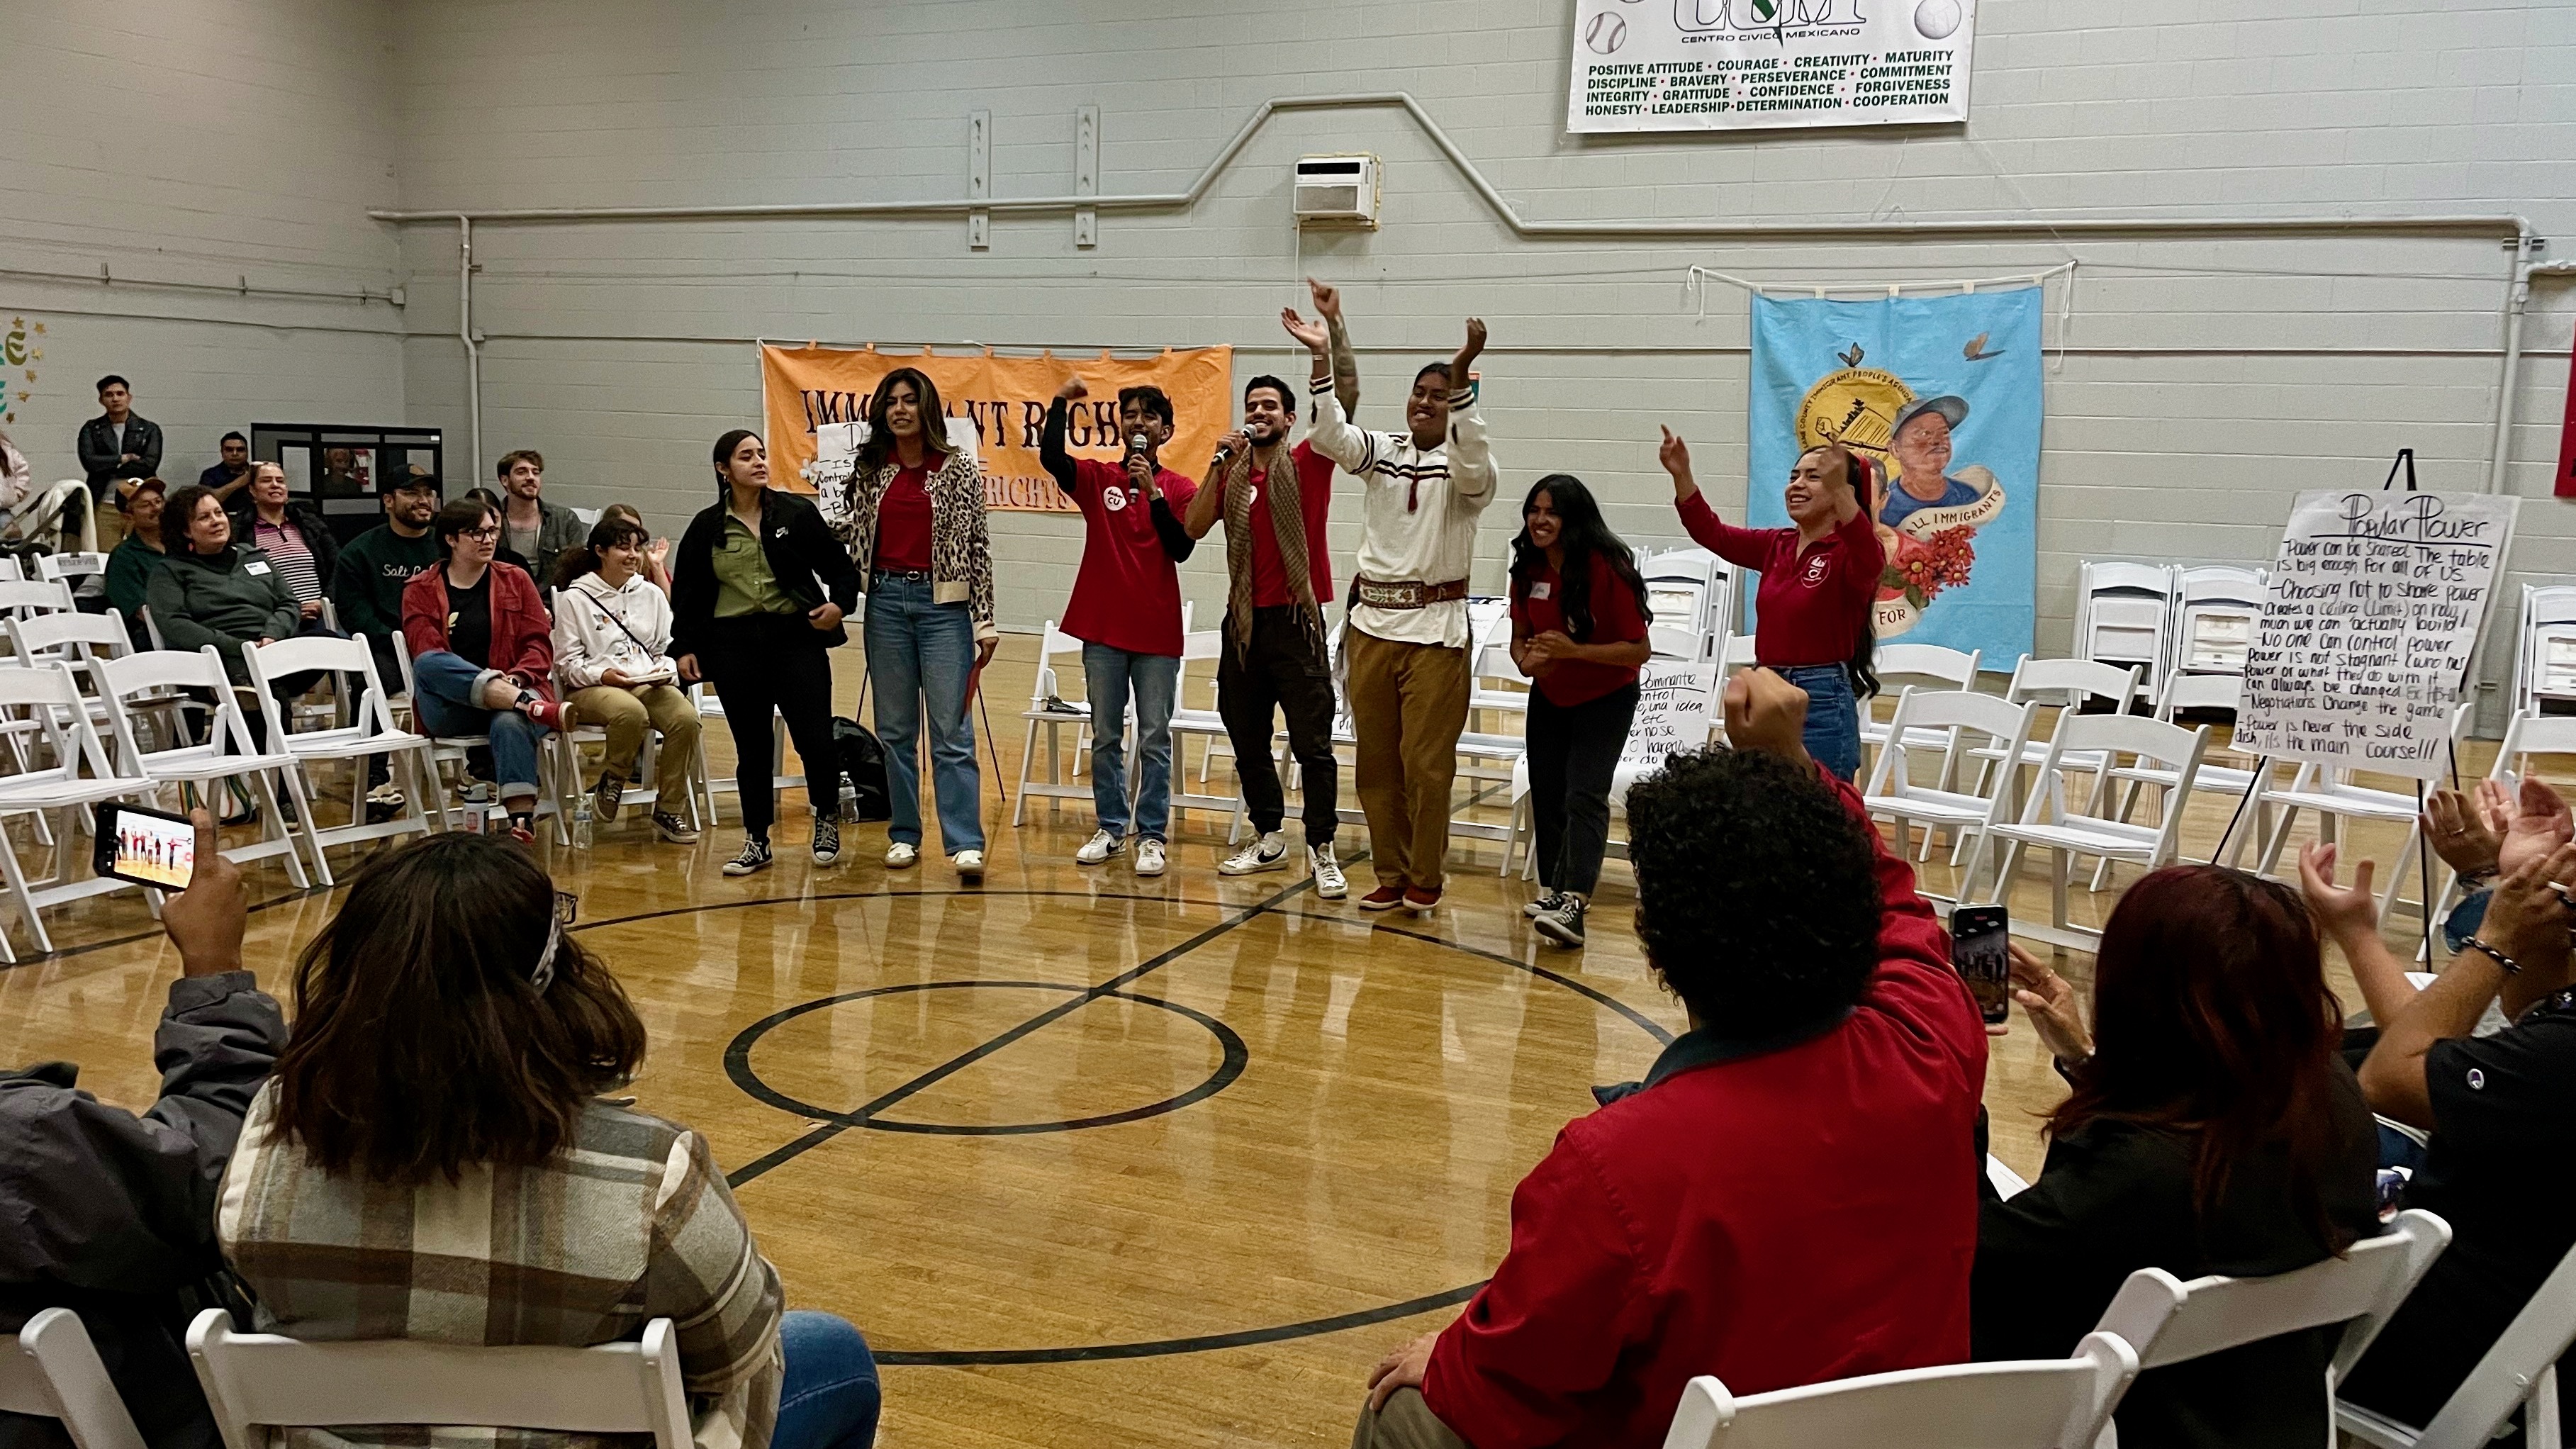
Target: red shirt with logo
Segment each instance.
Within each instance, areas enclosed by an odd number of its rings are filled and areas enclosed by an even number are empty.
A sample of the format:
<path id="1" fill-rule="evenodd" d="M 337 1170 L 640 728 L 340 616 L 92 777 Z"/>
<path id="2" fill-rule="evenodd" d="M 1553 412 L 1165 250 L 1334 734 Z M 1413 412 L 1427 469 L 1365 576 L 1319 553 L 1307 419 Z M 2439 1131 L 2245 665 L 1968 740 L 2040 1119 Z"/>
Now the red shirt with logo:
<path id="1" fill-rule="evenodd" d="M 1697 543 L 1738 567 L 1758 570 L 1756 653 L 1759 664 L 1776 669 L 1844 663 L 1851 658 L 1866 628 L 1885 564 L 1885 555 L 1867 508 L 1825 538 L 1801 548 L 1797 528 L 1752 529 L 1728 525 L 1717 518 L 1701 492 L 1676 505 L 1684 528 Z"/>
<path id="2" fill-rule="evenodd" d="M 1290 451 L 1299 482 L 1301 510 L 1304 516 L 1310 587 L 1319 606 L 1329 605 L 1334 597 L 1326 530 L 1334 464 L 1314 451 L 1310 443 L 1301 441 Z M 1271 523 L 1266 471 L 1249 472 L 1248 481 L 1255 491 L 1250 513 L 1253 602 L 1255 607 L 1287 606 L 1298 602 L 1283 567 Z"/>
<path id="3" fill-rule="evenodd" d="M 1516 582 L 1511 602 L 1513 616 L 1524 638 L 1554 630 L 1565 632 L 1582 644 L 1628 643 L 1648 638 L 1647 620 L 1629 583 L 1617 575 L 1607 557 L 1595 550 L 1590 556 L 1588 608 L 1590 632 L 1576 637 L 1563 618 L 1563 583 L 1557 571 L 1542 564 L 1525 585 Z M 1638 680 L 1641 668 L 1575 660 L 1561 662 L 1534 683 L 1535 689 L 1554 705 L 1568 708 L 1602 698 Z"/>
<path id="4" fill-rule="evenodd" d="M 1086 540 L 1077 578 L 1060 627 L 1073 637 L 1139 654 L 1179 657 L 1183 647 L 1182 610 L 1176 567 L 1155 529 L 1148 497 L 1135 487 L 1124 467 L 1089 459 L 1074 459 L 1074 484 L 1068 491 L 1086 519 Z M 1157 467 L 1154 481 L 1176 518 L 1195 494 L 1198 485 L 1185 476 Z"/>
<path id="5" fill-rule="evenodd" d="M 933 509 L 926 487 L 929 470 L 926 466 L 899 470 L 880 502 L 874 568 L 879 570 L 926 571 L 932 566 Z"/>

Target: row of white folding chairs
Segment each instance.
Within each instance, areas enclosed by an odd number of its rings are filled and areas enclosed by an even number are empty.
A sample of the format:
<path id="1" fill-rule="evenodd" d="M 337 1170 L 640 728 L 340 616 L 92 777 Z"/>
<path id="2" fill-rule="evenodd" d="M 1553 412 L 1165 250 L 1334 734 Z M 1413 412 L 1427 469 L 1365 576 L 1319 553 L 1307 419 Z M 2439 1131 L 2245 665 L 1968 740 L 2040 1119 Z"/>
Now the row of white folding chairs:
<path id="1" fill-rule="evenodd" d="M 2135 1375 L 2291 1333 L 2340 1328 L 2323 1386 L 2329 1398 L 2450 1243 L 2450 1227 L 2437 1215 L 2402 1212 L 2386 1234 L 2357 1243 L 2343 1256 L 2274 1277 L 2178 1279 L 2158 1268 L 2136 1270 L 2068 1359 L 1948 1365 L 1845 1379 L 1737 1398 L 1716 1377 L 1696 1377 L 1686 1386 L 1665 1439 L 1666 1449 L 1848 1449 L 1902 1442 L 1916 1449 L 2069 1449 L 2116 1444 L 2111 1421 Z M 657 1449 L 683 1449 L 691 1433 L 672 1323 L 656 1318 L 633 1341 L 583 1348 L 462 1346 L 405 1340 L 323 1343 L 235 1331 L 225 1310 L 206 1309 L 187 1330 L 189 1357 L 228 1449 L 257 1449 L 269 1428 L 359 1423 L 471 1425 L 652 1434 Z M 2543 1395 L 2555 1407 L 2554 1361 L 2576 1338 L 2576 1253 L 2569 1254 L 2429 1425 L 2407 1427 L 2337 1402 L 2338 1426 L 2384 1449 L 2474 1449 L 2523 1408 L 2533 1408 L 2531 1449 L 2559 1449 L 2553 1416 L 2536 1412 Z M 61 1419 L 79 1449 L 139 1449 L 142 1443 L 77 1316 L 57 1307 L 37 1313 L 14 1340 L 0 1339 L 0 1409 Z"/>
<path id="2" fill-rule="evenodd" d="M 2173 565 L 2088 559 L 2080 565 L 2075 640 L 2076 655 L 2100 662 L 2138 665 L 2148 689 L 2159 687 L 2167 672 L 2242 672 L 2268 585 L 2267 570 L 2234 565 Z"/>

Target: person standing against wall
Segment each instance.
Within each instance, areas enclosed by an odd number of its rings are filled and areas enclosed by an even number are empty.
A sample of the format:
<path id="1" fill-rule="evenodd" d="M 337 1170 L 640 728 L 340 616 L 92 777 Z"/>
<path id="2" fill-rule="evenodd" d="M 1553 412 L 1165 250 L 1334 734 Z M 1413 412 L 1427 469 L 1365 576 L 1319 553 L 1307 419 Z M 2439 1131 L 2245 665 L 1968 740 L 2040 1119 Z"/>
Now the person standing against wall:
<path id="1" fill-rule="evenodd" d="M 98 508 L 99 533 L 103 535 L 121 514 L 124 498 L 140 480 L 157 475 L 165 444 L 159 426 L 131 411 L 131 388 L 125 377 L 111 373 L 98 380 L 97 391 L 103 414 L 85 424 L 76 437 L 77 452 L 87 479 L 91 500 Z M 78 531 L 67 512 L 65 522 L 66 533 Z"/>
<path id="2" fill-rule="evenodd" d="M 1524 531 L 1514 540 L 1510 586 L 1513 660 L 1532 681 L 1526 729 L 1527 765 L 1541 896 L 1524 909 L 1541 937 L 1568 948 L 1584 945 L 1584 920 L 1606 848 L 1610 792 L 1639 698 L 1639 670 L 1650 655 L 1651 606 L 1627 544 L 1611 532 L 1587 487 L 1567 474 L 1542 478 L 1524 501 Z"/>
<path id="3" fill-rule="evenodd" d="M 1487 337 L 1481 319 L 1467 318 L 1465 341 L 1451 359 L 1420 368 L 1407 403 L 1407 433 L 1369 433 L 1349 423 L 1331 383 L 1328 325 L 1306 323 L 1289 309 L 1282 323 L 1312 354 L 1319 412 L 1308 440 L 1314 450 L 1364 482 L 1363 529 L 1344 632 L 1348 709 L 1357 738 L 1355 784 L 1370 827 L 1371 857 L 1379 886 L 1359 902 L 1365 911 L 1402 907 L 1420 917 L 1434 912 L 1443 892 L 1458 739 L 1465 728 L 1471 680 L 1468 575 L 1474 561 L 1478 518 L 1494 496 L 1495 476 L 1471 368 Z"/>
<path id="4" fill-rule="evenodd" d="M 1069 404 L 1088 396 L 1087 384 L 1076 374 L 1060 386 L 1044 420 L 1041 462 L 1084 515 L 1087 531 L 1082 561 L 1061 628 L 1084 642 L 1083 662 L 1093 737 L 1091 762 L 1097 829 L 1074 857 L 1080 864 L 1100 864 L 1124 849 L 1130 820 L 1126 788 L 1124 736 L 1128 700 L 1135 700 L 1140 778 L 1134 812 L 1137 876 L 1158 876 L 1166 870 L 1172 718 L 1184 636 L 1177 566 L 1196 546 L 1176 515 L 1198 491 L 1194 481 L 1160 466 L 1159 448 L 1169 441 L 1175 422 L 1172 404 L 1163 390 L 1148 385 L 1120 390 L 1116 414 L 1126 453 L 1121 466 L 1073 457 L 1066 449 Z"/>
<path id="5" fill-rule="evenodd" d="M 766 447 L 758 434 L 738 428 L 721 436 L 712 453 L 719 498 L 692 520 L 679 545 L 674 573 L 672 654 L 683 683 L 705 679 L 715 687 L 736 747 L 736 775 L 746 834 L 743 849 L 722 867 L 725 875 L 749 875 L 773 863 L 770 829 L 775 816 L 773 712 L 783 717 L 804 767 L 813 818 L 812 855 L 819 866 L 839 859 L 837 756 L 832 744 L 830 651 L 848 640 L 842 619 L 856 604 L 860 579 L 811 500 L 770 488 Z"/>
<path id="6" fill-rule="evenodd" d="M 1793 527 L 1755 530 L 1719 521 L 1694 481 L 1686 442 L 1665 428 L 1657 456 L 1674 483 L 1676 509 L 1690 537 L 1732 564 L 1760 571 L 1756 641 L 1757 661 L 1807 692 L 1810 702 L 1804 725 L 1807 751 L 1846 783 L 1856 779 L 1861 757 L 1858 699 L 1875 693 L 1873 604 L 1886 557 L 1863 499 L 1872 495 L 1869 460 L 1836 444 L 1809 449 L 1797 458 L 1783 496 Z"/>
<path id="7" fill-rule="evenodd" d="M 891 809 L 886 868 L 905 869 L 916 863 L 923 842 L 917 743 L 927 716 L 940 833 L 951 864 L 969 884 L 981 881 L 985 867 L 980 785 L 970 707 L 975 683 L 999 642 L 982 478 L 976 459 L 948 437 L 937 388 L 919 368 L 894 369 L 882 379 L 869 402 L 867 435 L 850 479 L 832 487 L 825 509 L 868 582 L 864 639 L 878 733 L 885 749 Z"/>

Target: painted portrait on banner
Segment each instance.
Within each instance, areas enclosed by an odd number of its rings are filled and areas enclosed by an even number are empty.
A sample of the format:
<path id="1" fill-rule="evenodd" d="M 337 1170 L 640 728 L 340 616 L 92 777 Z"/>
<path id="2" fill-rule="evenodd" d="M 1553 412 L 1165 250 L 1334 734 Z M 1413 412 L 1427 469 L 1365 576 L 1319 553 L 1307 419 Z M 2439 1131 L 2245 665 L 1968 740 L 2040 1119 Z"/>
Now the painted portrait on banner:
<path id="1" fill-rule="evenodd" d="M 2031 649 L 2035 611 L 2035 506 L 2041 420 L 2040 287 L 2025 286 L 2001 291 L 1852 301 L 1755 297 L 1753 311 L 1749 517 L 1757 527 L 1788 523 L 1776 484 L 1804 449 L 1837 441 L 1871 458 L 1881 479 L 1868 505 L 1887 558 L 1873 615 L 1879 639 L 1979 650 L 1999 664 Z"/>

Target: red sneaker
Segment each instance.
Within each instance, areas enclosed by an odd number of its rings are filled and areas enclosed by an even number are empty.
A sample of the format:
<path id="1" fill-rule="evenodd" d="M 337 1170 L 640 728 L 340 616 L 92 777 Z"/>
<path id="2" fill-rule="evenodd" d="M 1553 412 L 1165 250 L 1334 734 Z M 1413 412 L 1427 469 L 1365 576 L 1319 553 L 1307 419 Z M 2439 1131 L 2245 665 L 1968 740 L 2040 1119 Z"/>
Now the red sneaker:
<path id="1" fill-rule="evenodd" d="M 1402 903 L 1407 910 L 1416 917 L 1430 917 L 1441 901 L 1442 891 L 1437 888 L 1426 889 L 1409 886 L 1402 894 Z"/>
<path id="2" fill-rule="evenodd" d="M 533 846 L 536 837 L 530 824 L 522 823 L 517 817 L 512 817 L 506 831 L 507 837 L 514 842 L 523 846 Z"/>
<path id="3" fill-rule="evenodd" d="M 1382 911 L 1392 909 L 1404 903 L 1405 891 L 1400 887 L 1390 885 L 1380 887 L 1361 898 L 1358 904 L 1365 911 Z"/>
<path id="4" fill-rule="evenodd" d="M 533 721 L 555 732 L 562 732 L 573 728 L 576 722 L 575 713 L 569 705 L 558 701 L 541 699 L 535 703 L 526 706 L 524 711 Z"/>

